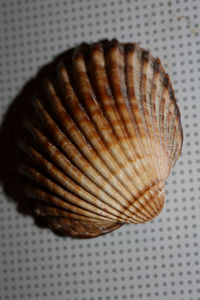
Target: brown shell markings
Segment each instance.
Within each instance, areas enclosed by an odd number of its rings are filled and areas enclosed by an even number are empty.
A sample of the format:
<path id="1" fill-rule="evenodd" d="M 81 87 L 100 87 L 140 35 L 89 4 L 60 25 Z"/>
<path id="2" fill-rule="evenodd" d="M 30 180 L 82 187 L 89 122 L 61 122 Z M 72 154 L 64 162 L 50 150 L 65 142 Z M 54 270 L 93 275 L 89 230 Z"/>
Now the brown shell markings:
<path id="1" fill-rule="evenodd" d="M 31 137 L 31 142 L 20 141 L 20 147 L 27 154 L 28 160 L 20 165 L 20 172 L 29 178 L 30 183 L 26 188 L 26 195 L 35 199 L 35 209 L 36 213 L 45 217 L 50 227 L 67 235 L 82 237 L 94 237 L 113 230 L 125 223 L 141 223 L 149 221 L 159 214 L 164 204 L 164 184 L 173 166 L 180 154 L 182 146 L 182 130 L 179 111 L 169 77 L 164 71 L 159 60 L 154 58 L 135 43 L 121 44 L 115 40 L 105 43 L 97 43 L 75 48 L 71 57 L 59 63 L 57 70 L 44 79 L 44 92 L 33 99 L 34 115 L 25 121 L 25 126 Z"/>

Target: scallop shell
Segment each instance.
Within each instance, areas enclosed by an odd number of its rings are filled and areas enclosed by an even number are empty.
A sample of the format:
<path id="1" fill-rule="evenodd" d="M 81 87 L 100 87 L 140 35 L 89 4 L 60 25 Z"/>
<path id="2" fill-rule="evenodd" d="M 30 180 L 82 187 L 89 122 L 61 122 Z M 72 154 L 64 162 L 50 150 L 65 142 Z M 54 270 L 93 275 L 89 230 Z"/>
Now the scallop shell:
<path id="1" fill-rule="evenodd" d="M 31 141 L 20 141 L 20 147 L 26 153 L 28 158 L 20 166 L 20 172 L 29 178 L 25 191 L 27 196 L 35 199 L 35 210 L 37 214 L 45 217 L 50 227 L 67 235 L 82 237 L 94 237 L 113 230 L 125 223 L 142 223 L 151 220 L 161 212 L 164 202 L 164 185 L 172 167 L 180 154 L 182 146 L 182 130 L 179 111 L 169 77 L 165 72 L 159 60 L 152 57 L 148 51 L 140 48 L 138 44 L 132 43 L 121 44 L 115 40 L 110 42 L 79 46 L 73 50 L 70 58 L 63 59 L 44 81 L 44 92 L 34 98 L 33 103 L 34 111 L 33 116 L 25 121 L 25 125 L 31 137 Z"/>

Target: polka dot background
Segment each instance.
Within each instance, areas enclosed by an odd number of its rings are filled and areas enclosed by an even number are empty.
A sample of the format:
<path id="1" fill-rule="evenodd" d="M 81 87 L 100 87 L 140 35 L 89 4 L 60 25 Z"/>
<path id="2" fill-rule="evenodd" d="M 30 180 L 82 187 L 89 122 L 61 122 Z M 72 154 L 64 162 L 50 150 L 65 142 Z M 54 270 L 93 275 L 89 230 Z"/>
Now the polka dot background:
<path id="1" fill-rule="evenodd" d="M 2 121 L 10 104 L 28 80 L 35 75 L 40 68 L 64 50 L 84 41 L 90 42 L 106 38 L 117 38 L 122 41 L 136 41 L 143 47 L 149 49 L 154 56 L 159 56 L 173 82 L 181 113 L 184 132 L 184 142 L 182 155 L 173 169 L 166 186 L 166 202 L 162 213 L 150 223 L 138 225 L 125 225 L 114 232 L 96 239 L 82 240 L 58 237 L 47 229 L 41 229 L 34 222 L 32 217 L 18 212 L 14 201 L 6 196 L 2 187 L 0 195 L 0 224 L 1 228 L 0 249 L 0 299 L 92 300 L 119 299 L 200 300 L 200 259 L 199 255 L 200 241 L 200 158 L 199 154 L 200 78 L 200 48 L 199 23 L 200 0 L 175 0 L 171 1 L 153 0 L 128 0 L 124 1 L 98 0 L 1 0 L 0 21 L 0 90 L 0 116 Z"/>

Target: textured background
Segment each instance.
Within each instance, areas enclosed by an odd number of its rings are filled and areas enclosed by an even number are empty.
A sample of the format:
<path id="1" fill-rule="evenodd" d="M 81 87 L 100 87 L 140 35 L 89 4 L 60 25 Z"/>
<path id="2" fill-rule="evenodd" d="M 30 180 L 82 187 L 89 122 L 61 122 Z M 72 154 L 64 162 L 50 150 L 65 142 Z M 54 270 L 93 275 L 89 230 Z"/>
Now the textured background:
<path id="1" fill-rule="evenodd" d="M 159 56 L 173 82 L 181 113 L 184 132 L 183 154 L 174 168 L 166 186 L 166 202 L 162 213 L 153 221 L 146 224 L 124 226 L 112 233 L 93 240 L 80 240 L 58 237 L 47 229 L 38 227 L 30 215 L 19 211 L 17 203 L 5 190 L 5 171 L 5 166 L 0 173 L 0 178 L 3 183 L 0 193 L 0 226 L 1 230 L 0 247 L 0 300 L 10 299 L 87 300 L 97 299 L 200 300 L 200 264 L 199 259 L 200 237 L 199 231 L 200 225 L 200 158 L 199 154 L 200 76 L 200 52 L 199 23 L 200 0 L 171 1 L 145 0 L 141 1 L 79 0 L 74 1 L 60 0 L 0 0 L 0 11 L 0 118 L 2 122 L 7 110 L 29 79 L 34 76 L 42 66 L 64 50 L 84 41 L 90 42 L 105 38 L 117 38 L 122 41 L 136 41 L 145 48 L 149 49 L 154 56 Z M 4 129 L 0 129 L 1 144 L 5 143 L 2 138 Z M 1 154 L 1 163 L 6 159 L 2 149 Z"/>

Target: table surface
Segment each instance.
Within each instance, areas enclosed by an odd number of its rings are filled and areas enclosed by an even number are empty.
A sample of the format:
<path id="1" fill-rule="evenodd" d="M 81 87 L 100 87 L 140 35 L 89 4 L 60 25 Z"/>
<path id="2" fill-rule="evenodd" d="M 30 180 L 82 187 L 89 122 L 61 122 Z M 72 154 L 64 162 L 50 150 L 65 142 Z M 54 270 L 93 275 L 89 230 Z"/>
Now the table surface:
<path id="1" fill-rule="evenodd" d="M 200 264 L 199 260 L 200 236 L 200 171 L 199 140 L 200 124 L 199 120 L 200 106 L 200 51 L 199 22 L 200 0 L 171 1 L 153 0 L 148 1 L 74 0 L 0 0 L 0 90 L 0 116 L 2 125 L 0 129 L 1 149 L 1 164 L 0 179 L 2 183 L 0 193 L 0 226 L 1 230 L 0 249 L 0 299 L 52 299 L 75 300 L 103 299 L 200 300 Z M 163 211 L 156 219 L 146 224 L 136 225 L 125 225 L 111 233 L 96 239 L 84 240 L 59 237 L 46 228 L 37 225 L 31 215 L 25 210 L 20 209 L 16 196 L 17 192 L 16 182 L 9 173 L 11 164 L 15 159 L 15 153 L 11 155 L 6 143 L 13 144 L 6 136 L 8 128 L 15 131 L 14 124 L 12 129 L 13 107 L 28 81 L 37 74 L 38 70 L 60 53 L 69 48 L 84 41 L 92 42 L 106 38 L 116 38 L 122 41 L 136 41 L 143 47 L 150 50 L 153 55 L 160 58 L 173 83 L 181 113 L 184 133 L 183 151 L 167 182 L 165 191 L 166 199 Z M 27 102 L 31 99 L 27 94 Z"/>

